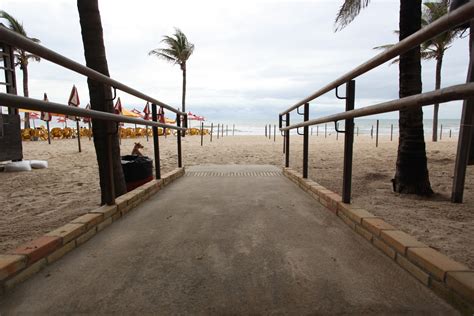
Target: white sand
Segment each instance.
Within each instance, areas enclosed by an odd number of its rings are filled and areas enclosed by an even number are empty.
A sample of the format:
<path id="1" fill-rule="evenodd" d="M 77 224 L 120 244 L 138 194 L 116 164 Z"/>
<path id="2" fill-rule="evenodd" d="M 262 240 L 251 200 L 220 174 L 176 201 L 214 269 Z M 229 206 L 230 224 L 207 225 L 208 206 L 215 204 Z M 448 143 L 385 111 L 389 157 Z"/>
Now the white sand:
<path id="1" fill-rule="evenodd" d="M 366 136 L 360 136 L 355 139 L 354 154 L 353 191 L 354 203 L 384 218 L 393 225 L 474 269 L 474 167 L 468 167 L 464 204 L 453 204 L 449 202 L 457 141 L 449 138 L 437 143 L 427 142 L 431 185 L 436 195 L 429 199 L 412 196 L 401 196 L 392 192 L 390 180 L 394 174 L 397 144 L 382 136 L 379 147 L 375 149 L 375 141 Z M 0 196 L 2 203 L 0 215 L 0 253 L 60 226 L 78 216 L 98 206 L 100 198 L 96 161 L 93 143 L 84 139 L 82 153 L 77 153 L 77 140 L 55 140 L 52 145 L 42 142 L 24 142 L 24 159 L 44 159 L 49 161 L 49 169 L 20 173 L 0 173 Z M 205 137 L 205 146 L 201 148 L 199 136 L 183 138 L 183 159 L 185 165 L 213 163 L 218 164 L 271 164 L 282 166 L 283 160 L 281 136 L 275 143 L 262 136 L 229 136 L 209 142 L 209 138 Z M 310 143 L 310 178 L 340 194 L 342 183 L 343 136 L 337 142 L 332 134 L 328 138 L 312 136 Z M 176 167 L 176 138 L 172 136 L 165 139 L 160 136 L 163 173 Z M 302 164 L 302 137 L 292 136 L 290 166 L 300 171 Z M 136 139 L 128 139 L 122 141 L 122 154 L 129 154 Z M 152 141 L 148 142 L 143 138 L 138 140 L 145 146 L 144 154 L 153 157 Z"/>

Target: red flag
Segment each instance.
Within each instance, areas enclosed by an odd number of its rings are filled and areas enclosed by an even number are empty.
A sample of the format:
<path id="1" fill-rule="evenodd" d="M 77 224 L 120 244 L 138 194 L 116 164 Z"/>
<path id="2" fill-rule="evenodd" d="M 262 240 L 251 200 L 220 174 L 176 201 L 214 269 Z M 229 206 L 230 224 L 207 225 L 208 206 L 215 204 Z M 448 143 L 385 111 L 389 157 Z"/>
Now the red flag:
<path id="1" fill-rule="evenodd" d="M 80 103 L 78 92 L 74 84 L 68 101 L 68 105 L 78 107 Z M 79 118 L 75 116 L 67 116 L 67 118 L 72 120 L 76 120 Z"/>
<path id="2" fill-rule="evenodd" d="M 45 112 L 41 111 L 41 120 L 50 122 L 52 117 L 51 113 L 47 112 Z M 45 92 L 44 94 L 44 101 L 47 102 L 48 102 L 47 94 Z"/>
<path id="3" fill-rule="evenodd" d="M 149 102 L 147 102 L 145 107 L 143 111 L 144 115 L 145 113 L 144 118 L 145 120 L 149 120 L 151 119 L 150 115 L 150 111 Z"/>
<path id="4" fill-rule="evenodd" d="M 120 114 L 121 116 L 122 112 L 122 106 L 120 98 L 120 96 L 117 100 L 117 101 L 114 107 L 115 113 L 116 114 Z M 124 123 L 123 122 L 119 122 L 120 127 L 121 126 L 124 126 Z"/>
<path id="5" fill-rule="evenodd" d="M 122 106 L 120 98 L 120 96 L 117 100 L 117 101 L 114 107 L 115 111 L 115 114 L 122 114 Z"/>

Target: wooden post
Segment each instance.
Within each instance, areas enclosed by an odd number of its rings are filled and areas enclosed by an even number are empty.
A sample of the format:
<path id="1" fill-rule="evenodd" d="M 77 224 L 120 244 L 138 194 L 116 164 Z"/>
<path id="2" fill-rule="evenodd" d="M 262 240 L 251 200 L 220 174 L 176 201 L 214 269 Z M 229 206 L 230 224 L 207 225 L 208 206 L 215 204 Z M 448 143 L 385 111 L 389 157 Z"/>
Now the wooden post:
<path id="1" fill-rule="evenodd" d="M 265 137 L 269 136 L 268 135 L 267 130 L 268 126 L 266 124 L 265 127 Z"/>
<path id="2" fill-rule="evenodd" d="M 212 142 L 213 134 L 213 123 L 211 123 L 210 139 L 210 142 Z"/>
<path id="3" fill-rule="evenodd" d="M 204 124 L 205 123 L 201 122 L 201 127 L 200 132 L 201 136 L 200 134 L 201 138 L 201 146 L 203 146 L 203 130 Z"/>
<path id="4" fill-rule="evenodd" d="M 325 124 L 325 138 L 327 138 L 327 124 Z"/>
<path id="5" fill-rule="evenodd" d="M 228 125 L 226 125 L 226 136 L 228 136 Z"/>
<path id="6" fill-rule="evenodd" d="M 379 121 L 377 118 L 376 123 L 376 147 L 378 147 L 379 135 Z"/>
<path id="7" fill-rule="evenodd" d="M 451 128 L 449 131 L 449 138 L 451 138 Z"/>
<path id="8" fill-rule="evenodd" d="M 390 141 L 394 140 L 393 139 L 393 124 L 391 124 L 391 128 Z"/>
<path id="9" fill-rule="evenodd" d="M 217 139 L 219 139 L 220 135 L 220 125 L 218 122 L 217 129 Z"/>
<path id="10" fill-rule="evenodd" d="M 88 124 L 89 130 L 89 134 L 88 132 L 89 136 L 89 141 L 91 141 L 92 129 L 91 123 L 91 119 L 89 119 Z"/>
<path id="11" fill-rule="evenodd" d="M 357 136 L 359 136 L 359 127 L 357 125 Z"/>
<path id="12" fill-rule="evenodd" d="M 338 126 L 339 128 L 339 123 L 337 121 L 336 125 L 337 125 L 335 129 L 336 135 L 336 140 L 338 140 L 338 138 L 339 132 L 336 130 L 339 130 Z"/>
<path id="13" fill-rule="evenodd" d="M 48 138 L 48 144 L 51 144 L 51 140 L 50 129 L 49 121 L 46 121 L 47 128 Z"/>
<path id="14" fill-rule="evenodd" d="M 319 134 L 319 125 L 317 125 L 316 128 L 317 129 L 316 132 L 316 136 L 320 135 Z"/>
<path id="15" fill-rule="evenodd" d="M 221 136 L 223 139 L 224 135 L 224 126 L 225 125 L 221 124 Z"/>
<path id="16" fill-rule="evenodd" d="M 276 142 L 276 125 L 274 125 L 274 142 Z"/>
<path id="17" fill-rule="evenodd" d="M 235 124 L 233 124 L 233 127 L 232 136 L 235 136 Z"/>
<path id="18" fill-rule="evenodd" d="M 440 135 L 439 140 L 443 140 L 442 139 L 443 126 L 441 123 L 440 128 Z"/>
<path id="19" fill-rule="evenodd" d="M 80 130 L 79 121 L 80 120 L 76 119 L 76 124 L 77 134 L 78 144 L 78 148 L 79 152 L 83 151 L 81 149 L 80 134 Z"/>
<path id="20" fill-rule="evenodd" d="M 373 130 L 374 128 L 372 124 L 371 130 L 370 134 L 371 132 L 371 139 L 373 139 Z"/>

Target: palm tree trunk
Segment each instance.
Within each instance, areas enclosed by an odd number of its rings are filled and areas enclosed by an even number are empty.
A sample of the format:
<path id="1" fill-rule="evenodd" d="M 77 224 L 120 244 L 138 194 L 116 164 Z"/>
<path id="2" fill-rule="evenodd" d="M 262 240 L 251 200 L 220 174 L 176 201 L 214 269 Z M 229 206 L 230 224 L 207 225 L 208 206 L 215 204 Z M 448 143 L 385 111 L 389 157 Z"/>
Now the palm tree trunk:
<path id="1" fill-rule="evenodd" d="M 432 141 L 435 142 L 437 141 L 438 123 L 438 121 L 439 103 L 435 103 L 437 104 L 434 104 L 433 117 L 433 124 Z M 441 73 L 443 58 L 443 54 L 440 54 L 437 59 L 436 66 L 436 75 L 435 88 L 436 90 L 440 89 L 441 83 Z"/>
<path id="2" fill-rule="evenodd" d="M 183 77 L 182 92 L 182 110 L 185 114 L 186 112 L 185 104 L 186 90 L 186 63 L 183 63 L 182 68 Z M 184 127 L 188 128 L 188 124 L 187 120 L 184 120 Z M 184 131 L 182 136 L 185 137 L 185 133 Z"/>
<path id="3" fill-rule="evenodd" d="M 424 138 L 423 123 L 423 113 L 421 107 L 414 109 L 405 109 L 400 111 L 399 118 L 399 143 L 395 178 L 392 180 L 394 191 L 407 194 L 431 195 L 433 192 L 430 186 Z M 399 94 L 400 98 L 420 93 L 422 92 L 420 48 L 418 47 L 400 56 L 399 71 L 399 83 L 400 87 Z M 419 30 L 421 27 L 421 0 L 400 0 L 400 41 Z"/>
<path id="4" fill-rule="evenodd" d="M 27 65 L 23 65 L 21 66 L 23 77 L 23 93 L 25 97 L 29 97 L 28 80 L 28 67 Z M 24 128 L 30 128 L 30 119 L 29 112 L 25 112 L 24 117 Z"/>
<path id="5" fill-rule="evenodd" d="M 123 171 L 121 164 L 119 141 L 117 131 L 117 127 L 113 128 L 115 123 L 92 119 L 92 125 L 94 142 L 99 170 L 102 204 L 107 203 L 107 198 L 108 186 L 111 185 L 110 180 L 108 153 L 108 134 L 112 129 L 114 133 L 111 140 L 113 177 L 115 192 L 115 197 L 119 196 L 127 192 Z M 98 5 L 98 0 L 78 0 L 77 3 L 80 19 L 85 58 L 87 66 L 109 77 L 109 74 L 103 38 L 103 33 Z M 110 87 L 95 81 L 88 79 L 88 83 L 91 107 L 92 109 L 107 112 L 114 113 L 112 98 L 112 92 Z"/>

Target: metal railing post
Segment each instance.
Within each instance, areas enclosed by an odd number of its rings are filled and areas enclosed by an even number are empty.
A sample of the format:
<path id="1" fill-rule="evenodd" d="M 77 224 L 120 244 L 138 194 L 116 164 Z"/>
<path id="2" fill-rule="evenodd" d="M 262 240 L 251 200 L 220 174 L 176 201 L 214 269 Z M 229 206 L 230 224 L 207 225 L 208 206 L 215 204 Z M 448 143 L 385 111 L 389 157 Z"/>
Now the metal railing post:
<path id="1" fill-rule="evenodd" d="M 351 199 L 351 187 L 352 173 L 353 151 L 354 129 L 354 119 L 350 118 L 345 120 L 345 129 L 344 152 L 343 181 L 342 196 L 342 202 L 346 203 L 350 203 Z M 346 111 L 354 110 L 355 96 L 355 80 L 351 80 L 346 83 Z"/>
<path id="2" fill-rule="evenodd" d="M 285 133 L 285 167 L 289 168 L 289 163 L 290 147 L 289 149 L 290 143 L 290 130 L 286 130 Z M 290 114 L 288 113 L 286 113 L 286 126 L 289 126 L 290 124 Z"/>
<path id="3" fill-rule="evenodd" d="M 160 160 L 159 143 L 158 127 L 154 126 L 152 127 L 153 141 L 154 150 L 155 168 L 155 178 L 157 179 L 161 179 L 161 164 Z M 152 104 L 152 121 L 157 122 L 157 108 L 156 104 Z M 162 130 L 166 132 L 164 129 Z M 178 133 L 180 133 L 179 130 Z"/>
<path id="4" fill-rule="evenodd" d="M 178 162 L 178 167 L 181 168 L 182 166 L 182 159 L 181 140 L 181 131 L 178 131 L 177 136 L 177 144 Z M 178 112 L 176 118 L 177 126 L 180 127 L 181 127 L 181 116 Z"/>
<path id="5" fill-rule="evenodd" d="M 303 135 L 304 133 L 303 140 L 303 178 L 308 178 L 308 168 L 309 148 L 309 126 L 305 126 L 303 129 Z M 309 119 L 309 103 L 305 103 L 304 106 L 304 122 L 308 121 Z"/>
<path id="6" fill-rule="evenodd" d="M 462 203 L 465 183 L 466 171 L 469 160 L 471 142 L 471 138 L 474 137 L 474 98 L 469 98 L 464 100 L 462 110 L 456 158 L 452 191 L 451 200 L 454 203 Z M 471 20 L 470 25 L 470 59 L 468 73 L 466 82 L 469 83 L 474 81 L 474 34 L 472 33 L 474 30 L 474 20 Z"/>

